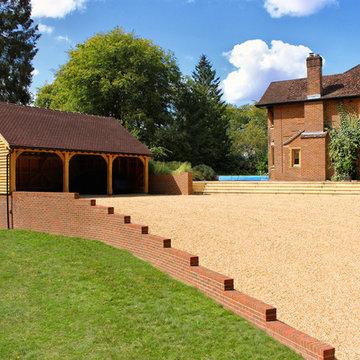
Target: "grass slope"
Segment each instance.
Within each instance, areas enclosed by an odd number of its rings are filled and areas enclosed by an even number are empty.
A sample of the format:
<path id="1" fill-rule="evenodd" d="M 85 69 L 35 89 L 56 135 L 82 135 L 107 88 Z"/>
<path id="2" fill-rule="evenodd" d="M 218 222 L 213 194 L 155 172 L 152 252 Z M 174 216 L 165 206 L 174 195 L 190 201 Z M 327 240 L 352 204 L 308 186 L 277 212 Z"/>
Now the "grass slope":
<path id="1" fill-rule="evenodd" d="M 255 359 L 288 360 L 301 358 L 237 316 L 218 305 L 197 290 L 172 279 L 148 264 L 125 252 L 95 241 L 22 231 L 11 231 L 1 230 L 0 238 L 0 359 L 167 359 Z"/>

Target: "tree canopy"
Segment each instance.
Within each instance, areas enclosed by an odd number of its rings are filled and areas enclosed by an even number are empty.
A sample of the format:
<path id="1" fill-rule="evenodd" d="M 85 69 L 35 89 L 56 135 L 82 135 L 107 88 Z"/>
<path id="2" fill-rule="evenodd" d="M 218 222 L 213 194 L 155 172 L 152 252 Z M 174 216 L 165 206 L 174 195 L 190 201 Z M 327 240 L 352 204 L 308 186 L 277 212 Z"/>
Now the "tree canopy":
<path id="1" fill-rule="evenodd" d="M 36 43 L 40 36 L 37 26 L 35 26 L 31 17 L 31 9 L 30 0 L 2 0 L 0 3 L 0 30 L 1 34 L 0 39 L 0 101 L 15 103 L 27 104 L 31 101 L 31 96 L 28 89 L 31 83 L 33 70 L 32 61 L 37 52 Z"/>
<path id="2" fill-rule="evenodd" d="M 204 164 L 209 166 L 219 173 L 236 173 L 266 171 L 267 141 L 267 122 L 265 112 L 249 104 L 238 108 L 228 105 L 223 101 L 220 80 L 206 55 L 202 55 L 191 76 L 182 77 L 173 54 L 164 50 L 150 41 L 125 32 L 118 27 L 112 31 L 98 34 L 69 51 L 69 61 L 57 71 L 53 83 L 44 85 L 38 92 L 35 105 L 40 107 L 114 117 L 153 151 L 157 160 L 190 162 L 193 167 Z"/>
<path id="3" fill-rule="evenodd" d="M 56 73 L 54 82 L 39 89 L 36 106 L 54 109 L 116 117 L 128 130 L 135 132 L 139 139 L 149 146 L 157 146 L 158 132 L 162 132 L 172 117 L 173 97 L 176 86 L 180 79 L 180 73 L 174 55 L 153 44 L 152 41 L 136 37 L 133 33 L 127 33 L 118 27 L 108 33 L 100 33 L 89 39 L 82 44 L 77 45 L 75 49 L 69 51 L 69 61 Z"/>
<path id="4" fill-rule="evenodd" d="M 227 111 L 229 118 L 229 123 L 228 134 L 231 141 L 233 158 L 238 158 L 239 162 L 247 164 L 247 170 L 252 173 L 258 171 L 267 172 L 267 158 L 268 142 L 267 115 L 265 110 L 256 107 L 250 104 L 247 104 L 239 107 L 237 107 L 230 105 L 227 106 Z"/>
<path id="5" fill-rule="evenodd" d="M 229 140 L 226 133 L 228 122 L 226 115 L 226 106 L 222 99 L 222 92 L 220 88 L 220 81 L 206 56 L 202 55 L 199 62 L 196 66 L 191 78 L 187 78 L 179 90 L 177 100 L 175 130 L 172 134 L 172 137 L 178 140 L 171 143 L 174 148 L 173 153 L 177 154 L 179 160 L 186 161 L 190 161 L 192 165 L 206 164 L 218 171 L 224 171 L 227 156 L 230 148 Z"/>

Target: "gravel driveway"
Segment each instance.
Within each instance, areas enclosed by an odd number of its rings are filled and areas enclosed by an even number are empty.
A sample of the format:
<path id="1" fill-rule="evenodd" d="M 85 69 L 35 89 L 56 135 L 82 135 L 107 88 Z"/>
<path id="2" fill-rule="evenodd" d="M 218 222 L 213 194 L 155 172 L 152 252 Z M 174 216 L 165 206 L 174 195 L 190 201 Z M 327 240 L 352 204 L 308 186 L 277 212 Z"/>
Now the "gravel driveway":
<path id="1" fill-rule="evenodd" d="M 177 196 L 158 196 L 148 195 L 97 197 L 97 204 L 114 206 L 116 212 L 133 216 L 131 222 L 148 225 L 151 233 L 171 238 L 173 247 L 199 255 L 201 265 L 234 278 L 237 289 L 277 307 L 279 319 L 294 327 L 336 347 L 338 360 L 360 360 L 360 196 L 268 195 L 215 194 L 211 195 Z"/>

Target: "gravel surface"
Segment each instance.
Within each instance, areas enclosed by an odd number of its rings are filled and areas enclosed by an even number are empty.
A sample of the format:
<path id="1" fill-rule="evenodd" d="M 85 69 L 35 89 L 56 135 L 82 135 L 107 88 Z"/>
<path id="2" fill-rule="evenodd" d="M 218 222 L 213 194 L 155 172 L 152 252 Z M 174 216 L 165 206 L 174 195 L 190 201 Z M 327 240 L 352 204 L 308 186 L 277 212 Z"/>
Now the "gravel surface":
<path id="1" fill-rule="evenodd" d="M 151 233 L 172 238 L 172 246 L 199 256 L 200 264 L 234 278 L 236 289 L 277 307 L 278 318 L 290 325 L 336 347 L 336 352 L 338 360 L 360 360 L 360 197 L 354 196 L 272 195 L 254 195 L 220 194 L 216 195 L 174 196 L 157 196 L 149 195 L 98 197 L 96 204 L 114 206 L 116 212 L 132 216 L 132 223 L 148 225 Z"/>

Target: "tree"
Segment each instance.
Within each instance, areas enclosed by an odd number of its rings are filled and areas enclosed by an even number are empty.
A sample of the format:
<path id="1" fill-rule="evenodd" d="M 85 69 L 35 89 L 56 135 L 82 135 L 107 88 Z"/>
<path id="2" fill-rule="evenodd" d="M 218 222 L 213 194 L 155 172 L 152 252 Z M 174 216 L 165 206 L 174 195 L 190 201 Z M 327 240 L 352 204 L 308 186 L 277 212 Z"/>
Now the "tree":
<path id="1" fill-rule="evenodd" d="M 267 119 L 266 111 L 258 108 L 250 104 L 237 107 L 228 104 L 227 109 L 229 120 L 228 134 L 231 141 L 232 157 L 240 159 L 241 167 L 247 172 L 251 172 L 253 173 L 257 171 L 267 172 L 267 158 L 268 142 Z"/>
<path id="2" fill-rule="evenodd" d="M 360 144 L 360 117 L 356 112 L 346 111 L 341 103 L 338 106 L 338 112 L 340 119 L 340 127 L 328 128 L 330 137 L 329 148 L 329 155 L 332 161 L 332 165 L 335 170 L 335 175 L 333 176 L 333 180 L 344 180 L 346 176 L 350 176 L 356 178 L 357 166 L 357 162 L 359 154 Z"/>
<path id="3" fill-rule="evenodd" d="M 0 3 L 0 29 L 1 33 L 0 42 L 0 101 L 15 103 L 27 104 L 31 101 L 31 96 L 28 89 L 31 83 L 33 67 L 31 63 L 37 52 L 36 43 L 40 36 L 37 26 L 34 26 L 31 16 L 31 9 L 30 0 L 2 0 Z"/>
<path id="4" fill-rule="evenodd" d="M 215 169 L 217 172 L 224 171 L 226 167 L 227 156 L 229 152 L 229 140 L 226 133 L 228 121 L 226 115 L 226 108 L 225 104 L 222 100 L 222 92 L 220 88 L 220 81 L 206 56 L 202 55 L 199 62 L 195 68 L 191 78 L 187 78 L 178 92 L 177 111 L 176 116 L 175 131 L 170 135 L 178 141 L 173 141 L 171 149 L 174 157 L 181 161 L 190 161 L 193 166 L 204 164 L 208 165 Z"/>
<path id="5" fill-rule="evenodd" d="M 69 60 L 56 74 L 54 82 L 39 89 L 36 106 L 98 115 L 115 117 L 130 131 L 136 131 L 140 140 L 144 142 L 149 146 L 160 146 L 159 139 L 162 133 L 171 120 L 172 112 L 172 104 L 176 86 L 180 78 L 180 73 L 173 54 L 165 51 L 151 41 L 139 38 L 132 33 L 125 33 L 121 28 L 117 28 L 106 34 L 100 33 L 69 51 Z"/>

